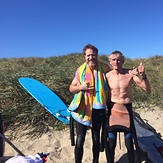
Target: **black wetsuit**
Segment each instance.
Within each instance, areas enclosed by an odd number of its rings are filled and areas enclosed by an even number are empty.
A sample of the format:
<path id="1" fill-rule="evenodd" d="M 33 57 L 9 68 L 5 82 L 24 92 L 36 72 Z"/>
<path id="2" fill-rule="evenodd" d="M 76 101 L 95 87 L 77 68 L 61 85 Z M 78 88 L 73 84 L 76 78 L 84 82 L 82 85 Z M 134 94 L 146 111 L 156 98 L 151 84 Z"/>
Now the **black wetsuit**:
<path id="1" fill-rule="evenodd" d="M 93 148 L 92 147 L 93 155 L 93 159 L 92 163 L 98 163 L 99 161 L 100 143 L 100 132 L 101 126 L 105 123 L 106 119 L 106 110 L 104 109 L 93 109 L 92 112 L 92 125 L 91 130 L 92 134 Z M 75 148 L 75 163 L 82 163 L 83 149 L 84 142 L 85 140 L 86 132 L 88 127 L 76 121 L 76 128 L 77 136 Z"/>
<path id="2" fill-rule="evenodd" d="M 130 122 L 130 127 L 128 128 L 124 126 L 119 125 L 109 126 L 107 128 L 107 137 L 108 143 L 107 141 L 108 146 L 107 153 L 106 151 L 107 159 L 108 163 L 114 163 L 114 159 L 116 143 L 117 139 L 117 132 L 124 132 L 125 142 L 125 143 L 127 150 L 128 157 L 129 163 L 134 163 L 135 158 L 134 151 L 133 138 L 135 137 L 135 133 L 133 119 L 132 109 L 132 105 L 131 103 L 129 104 L 124 104 L 129 114 Z M 108 121 L 109 123 L 109 118 L 111 114 L 111 110 L 113 107 L 115 103 L 114 102 L 110 102 L 108 108 Z"/>

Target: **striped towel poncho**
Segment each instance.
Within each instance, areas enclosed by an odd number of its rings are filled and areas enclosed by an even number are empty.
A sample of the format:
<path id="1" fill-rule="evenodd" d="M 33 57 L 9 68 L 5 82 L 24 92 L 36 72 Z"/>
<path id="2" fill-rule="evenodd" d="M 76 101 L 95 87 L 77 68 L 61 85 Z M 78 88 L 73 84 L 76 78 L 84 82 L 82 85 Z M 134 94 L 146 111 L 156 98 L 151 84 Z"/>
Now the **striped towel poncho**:
<path id="1" fill-rule="evenodd" d="M 91 126 L 92 110 L 92 108 L 97 109 L 102 109 L 106 108 L 106 102 L 108 95 L 108 88 L 106 79 L 105 75 L 110 69 L 108 65 L 100 62 L 98 62 L 98 66 L 96 74 L 93 74 L 92 71 L 87 64 L 87 63 L 82 64 L 78 69 L 76 72 L 76 76 L 75 76 L 77 84 L 80 84 L 85 81 L 89 81 L 90 82 L 90 86 L 93 86 L 95 89 L 85 91 L 81 91 L 75 94 L 75 95 L 68 109 L 71 111 L 71 114 L 74 119 L 79 122 L 87 126 Z"/>

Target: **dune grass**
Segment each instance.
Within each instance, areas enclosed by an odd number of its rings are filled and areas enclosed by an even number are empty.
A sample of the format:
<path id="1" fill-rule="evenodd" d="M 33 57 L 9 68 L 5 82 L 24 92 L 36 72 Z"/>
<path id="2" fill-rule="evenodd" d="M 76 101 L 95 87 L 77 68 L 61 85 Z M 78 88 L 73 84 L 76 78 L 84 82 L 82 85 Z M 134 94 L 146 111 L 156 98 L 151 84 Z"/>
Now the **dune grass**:
<path id="1" fill-rule="evenodd" d="M 36 137 L 39 136 L 49 131 L 57 130 L 61 130 L 68 126 L 65 125 L 52 116 L 34 99 L 30 96 L 18 82 L 18 77 L 29 77 L 34 78 L 40 81 L 57 93 L 64 102 L 68 106 L 73 98 L 73 94 L 69 92 L 68 88 L 74 76 L 76 70 L 78 66 L 84 62 L 83 54 L 69 54 L 64 56 L 44 58 L 26 58 L 0 59 L 0 68 L 1 72 L 0 81 L 0 111 L 2 114 L 5 125 L 6 130 L 10 129 L 15 130 L 18 128 L 25 129 L 29 129 L 28 135 Z M 138 66 L 141 61 L 145 66 L 147 75 L 149 80 L 151 84 L 152 90 L 151 95 L 143 91 L 134 84 L 132 89 L 133 97 L 134 108 L 138 108 L 158 106 L 163 107 L 163 87 L 162 83 L 163 75 L 163 56 L 154 56 L 146 59 L 142 58 L 134 60 L 127 58 L 125 62 L 124 67 L 131 67 Z M 106 55 L 100 55 L 99 58 L 102 62 L 108 63 L 108 59 Z"/>

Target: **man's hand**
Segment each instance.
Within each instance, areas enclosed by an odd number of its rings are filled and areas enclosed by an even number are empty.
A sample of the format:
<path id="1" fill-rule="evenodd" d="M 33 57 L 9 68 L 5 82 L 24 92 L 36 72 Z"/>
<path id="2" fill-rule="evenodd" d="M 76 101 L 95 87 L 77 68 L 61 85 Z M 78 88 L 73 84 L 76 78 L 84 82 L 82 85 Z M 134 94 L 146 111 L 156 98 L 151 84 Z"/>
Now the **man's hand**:
<path id="1" fill-rule="evenodd" d="M 138 73 L 138 68 L 137 67 L 133 67 L 132 71 L 133 75 L 134 75 L 138 76 L 139 72 Z"/>
<path id="2" fill-rule="evenodd" d="M 145 73 L 145 69 L 142 63 L 140 63 L 140 65 L 138 67 L 138 71 L 140 75 L 146 74 Z"/>
<path id="3" fill-rule="evenodd" d="M 92 86 L 90 86 L 90 82 L 86 81 L 81 84 L 82 90 L 90 90 L 95 88 Z"/>

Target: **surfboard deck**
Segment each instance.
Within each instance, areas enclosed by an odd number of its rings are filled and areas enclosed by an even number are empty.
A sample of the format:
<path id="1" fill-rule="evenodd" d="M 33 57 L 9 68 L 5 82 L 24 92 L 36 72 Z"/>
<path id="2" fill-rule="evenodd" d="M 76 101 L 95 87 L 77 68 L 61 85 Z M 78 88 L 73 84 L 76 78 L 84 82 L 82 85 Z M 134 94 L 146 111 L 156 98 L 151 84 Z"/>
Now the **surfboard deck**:
<path id="1" fill-rule="evenodd" d="M 149 160 L 153 163 L 159 163 L 163 162 L 163 139 L 162 141 L 161 137 L 152 126 L 142 119 L 138 113 L 134 113 L 134 122 L 136 130 L 137 137 L 138 143 L 138 145 L 140 149 L 143 153 L 145 153 Z"/>
<path id="2" fill-rule="evenodd" d="M 30 95 L 34 98 L 51 114 L 56 118 L 62 122 L 66 124 L 69 124 L 70 118 L 70 112 L 69 112 L 67 107 L 65 103 L 60 99 L 60 97 L 49 88 L 45 85 L 39 81 L 33 78 L 25 77 L 20 77 L 18 80 L 19 82 Z"/>

